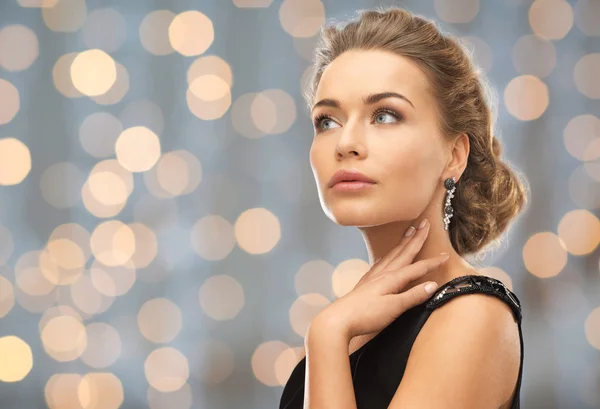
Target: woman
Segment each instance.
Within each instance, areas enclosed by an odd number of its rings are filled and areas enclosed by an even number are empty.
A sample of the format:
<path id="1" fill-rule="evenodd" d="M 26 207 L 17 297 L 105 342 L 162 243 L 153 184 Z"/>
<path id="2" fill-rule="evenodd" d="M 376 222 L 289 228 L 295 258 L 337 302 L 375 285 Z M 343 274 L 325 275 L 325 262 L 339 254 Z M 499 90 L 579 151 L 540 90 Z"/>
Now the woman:
<path id="1" fill-rule="evenodd" d="M 366 243 L 371 267 L 351 292 L 334 301 L 313 319 L 305 337 L 306 356 L 296 366 L 286 384 L 280 402 L 280 409 L 395 408 L 435 409 L 446 408 L 518 408 L 523 359 L 520 303 L 517 297 L 499 281 L 482 275 L 462 257 L 479 251 L 496 240 L 527 203 L 526 192 L 516 173 L 500 160 L 500 144 L 492 134 L 492 116 L 482 81 L 470 58 L 454 37 L 442 34 L 434 23 L 397 8 L 361 12 L 355 21 L 323 27 L 323 45 L 317 50 L 314 76 L 306 96 L 312 110 L 315 132 L 309 155 L 323 209 L 336 224 L 358 226 Z"/>

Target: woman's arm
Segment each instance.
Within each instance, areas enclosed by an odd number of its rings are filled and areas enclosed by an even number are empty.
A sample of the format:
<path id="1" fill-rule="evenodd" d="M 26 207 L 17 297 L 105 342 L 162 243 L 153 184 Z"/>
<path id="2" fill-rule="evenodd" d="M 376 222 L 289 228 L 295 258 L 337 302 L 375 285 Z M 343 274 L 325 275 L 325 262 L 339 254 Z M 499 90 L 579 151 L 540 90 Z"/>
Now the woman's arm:
<path id="1" fill-rule="evenodd" d="M 351 374 L 349 356 L 349 337 L 344 330 L 337 325 L 334 320 L 327 317 L 319 315 L 313 319 L 305 337 L 306 357 L 306 369 L 305 382 L 304 409 L 357 409 Z"/>

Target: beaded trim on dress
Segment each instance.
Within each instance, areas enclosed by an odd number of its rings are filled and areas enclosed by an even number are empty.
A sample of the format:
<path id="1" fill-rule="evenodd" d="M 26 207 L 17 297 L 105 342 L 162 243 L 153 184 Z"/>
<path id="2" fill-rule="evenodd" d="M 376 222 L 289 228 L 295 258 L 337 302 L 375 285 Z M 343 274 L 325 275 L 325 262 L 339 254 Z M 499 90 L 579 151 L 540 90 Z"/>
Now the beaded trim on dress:
<path id="1" fill-rule="evenodd" d="M 477 293 L 481 292 L 499 297 L 510 305 L 518 320 L 521 321 L 522 314 L 521 311 L 521 303 L 516 295 L 500 281 L 491 277 L 480 275 L 469 275 L 456 278 L 441 286 L 426 303 L 426 308 L 430 310 L 435 308 L 460 294 Z"/>

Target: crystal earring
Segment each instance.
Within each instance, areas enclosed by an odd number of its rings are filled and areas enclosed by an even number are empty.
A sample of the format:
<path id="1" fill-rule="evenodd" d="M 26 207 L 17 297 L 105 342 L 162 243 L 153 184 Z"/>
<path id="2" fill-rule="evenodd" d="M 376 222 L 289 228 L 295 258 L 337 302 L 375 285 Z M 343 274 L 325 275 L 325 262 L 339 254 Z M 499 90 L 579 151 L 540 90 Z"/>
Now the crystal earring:
<path id="1" fill-rule="evenodd" d="M 454 196 L 455 188 L 456 190 L 455 184 L 456 180 L 455 177 L 449 177 L 444 182 L 444 186 L 447 190 L 446 203 L 445 201 L 444 211 L 445 215 L 443 220 L 444 222 L 444 229 L 448 231 L 448 226 L 450 222 L 450 219 L 453 215 L 453 209 L 451 205 L 451 200 Z"/>

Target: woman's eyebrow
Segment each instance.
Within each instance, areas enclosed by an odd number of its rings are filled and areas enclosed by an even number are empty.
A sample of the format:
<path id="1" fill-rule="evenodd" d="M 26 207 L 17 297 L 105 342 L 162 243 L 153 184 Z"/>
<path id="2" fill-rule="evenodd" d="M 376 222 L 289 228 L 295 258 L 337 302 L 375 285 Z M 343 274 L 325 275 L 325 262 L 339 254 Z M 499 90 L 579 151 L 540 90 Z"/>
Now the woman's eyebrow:
<path id="1" fill-rule="evenodd" d="M 411 101 L 403 95 L 396 92 L 385 92 L 379 93 L 371 94 L 363 98 L 362 100 L 365 105 L 371 105 L 376 103 L 383 99 L 390 98 L 399 98 L 404 100 L 410 104 L 414 108 L 415 108 Z M 325 106 L 333 108 L 341 108 L 341 103 L 337 100 L 329 98 L 321 100 L 313 105 L 312 110 L 320 106 Z"/>

